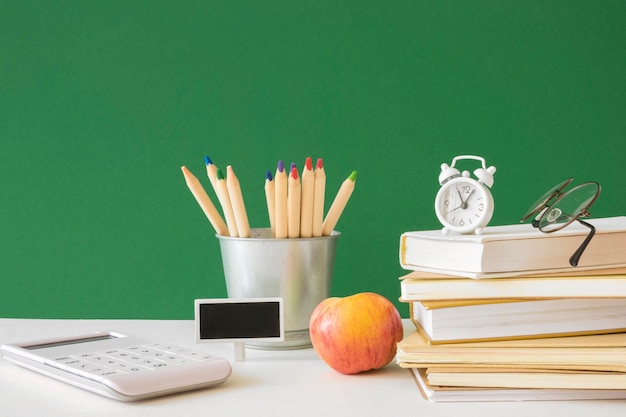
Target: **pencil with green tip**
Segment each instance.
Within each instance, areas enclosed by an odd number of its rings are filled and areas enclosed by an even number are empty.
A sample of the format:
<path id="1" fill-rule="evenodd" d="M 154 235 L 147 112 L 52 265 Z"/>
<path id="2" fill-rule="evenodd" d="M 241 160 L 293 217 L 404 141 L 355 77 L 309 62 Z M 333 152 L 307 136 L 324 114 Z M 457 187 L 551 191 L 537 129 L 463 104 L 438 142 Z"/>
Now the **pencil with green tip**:
<path id="1" fill-rule="evenodd" d="M 192 193 L 198 203 L 209 220 L 218 235 L 225 236 L 229 236 L 229 232 L 227 227 L 222 218 L 199 181 L 184 165 L 181 168 L 188 188 Z"/>
<path id="2" fill-rule="evenodd" d="M 331 234 L 348 202 L 349 199 L 355 187 L 355 183 L 357 175 L 357 171 L 353 171 L 349 177 L 343 182 L 324 220 L 322 227 L 322 235 L 327 236 Z"/>
<path id="3" fill-rule="evenodd" d="M 221 170 L 217 168 L 216 173 L 216 181 L 215 190 L 222 208 L 228 229 L 231 237 L 238 237 L 239 235 L 235 216 L 233 210 L 225 178 Z"/>
<path id="4" fill-rule="evenodd" d="M 246 238 L 250 238 L 250 228 L 246 211 L 243 197 L 239 181 L 235 174 L 231 165 L 227 165 L 227 176 L 226 181 L 228 192 L 237 226 L 238 233 L 239 237 Z"/>

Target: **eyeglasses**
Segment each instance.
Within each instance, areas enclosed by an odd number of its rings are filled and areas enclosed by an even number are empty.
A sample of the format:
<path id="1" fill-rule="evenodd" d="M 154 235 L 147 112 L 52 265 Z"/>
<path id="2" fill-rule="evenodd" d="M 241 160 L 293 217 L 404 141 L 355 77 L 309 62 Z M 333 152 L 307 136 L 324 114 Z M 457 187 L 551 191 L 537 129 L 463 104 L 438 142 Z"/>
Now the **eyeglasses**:
<path id="1" fill-rule="evenodd" d="M 588 182 L 578 185 L 563 194 L 563 190 L 573 181 L 571 177 L 553 187 L 540 198 L 519 221 L 524 222 L 532 216 L 537 215 L 531 224 L 544 233 L 551 233 L 562 229 L 576 221 L 589 228 L 590 232 L 581 245 L 570 258 L 569 262 L 571 266 L 577 266 L 581 256 L 595 234 L 595 226 L 580 219 L 590 216 L 588 210 L 597 199 L 601 190 L 600 184 L 596 182 Z"/>

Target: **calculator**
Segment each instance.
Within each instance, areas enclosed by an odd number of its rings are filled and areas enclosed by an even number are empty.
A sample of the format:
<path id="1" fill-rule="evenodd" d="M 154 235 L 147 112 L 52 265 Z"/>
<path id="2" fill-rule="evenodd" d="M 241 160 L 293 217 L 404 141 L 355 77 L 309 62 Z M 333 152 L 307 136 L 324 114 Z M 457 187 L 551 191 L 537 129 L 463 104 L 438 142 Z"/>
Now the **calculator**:
<path id="1" fill-rule="evenodd" d="M 164 343 L 160 343 L 113 331 L 105 331 L 75 337 L 50 339 L 3 345 L 0 348 L 2 354 L 7 360 L 34 371 L 67 383 L 107 397 L 123 401 L 132 401 L 184 391 L 207 387 L 223 383 L 228 379 L 231 373 L 230 361 L 217 356 Z"/>

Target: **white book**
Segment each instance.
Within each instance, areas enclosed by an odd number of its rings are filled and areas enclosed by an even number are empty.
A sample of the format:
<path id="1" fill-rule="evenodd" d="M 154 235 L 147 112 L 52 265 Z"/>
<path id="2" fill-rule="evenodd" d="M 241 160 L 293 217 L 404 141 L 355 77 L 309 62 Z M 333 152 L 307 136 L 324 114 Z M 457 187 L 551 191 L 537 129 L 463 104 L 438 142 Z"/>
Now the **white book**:
<path id="1" fill-rule="evenodd" d="M 626 390 L 620 389 L 530 389 L 504 388 L 462 388 L 433 386 L 428 383 L 425 369 L 411 368 L 410 370 L 420 390 L 425 398 L 432 402 L 469 402 L 528 401 L 558 401 L 626 399 Z"/>
<path id="2" fill-rule="evenodd" d="M 575 268 L 569 264 L 569 258 L 579 247 L 591 230 L 575 222 L 559 231 L 551 233 L 543 233 L 529 224 L 521 224 L 486 227 L 481 235 L 467 234 L 454 234 L 444 235 L 441 230 L 413 231 L 403 233 L 400 238 L 399 264 L 406 270 L 416 270 L 477 278 L 523 275 L 535 273 L 551 273 L 575 269 L 582 270 L 614 268 L 626 265 L 626 216 L 585 220 L 596 228 L 596 232 Z"/>
<path id="3" fill-rule="evenodd" d="M 487 300 L 410 302 L 411 320 L 423 330 L 432 343 L 441 342 L 464 341 L 532 337 L 543 337 L 561 335 L 586 334 L 605 332 L 626 331 L 626 298 L 605 299 L 601 298 L 584 298 L 578 299 L 508 300 Z"/>

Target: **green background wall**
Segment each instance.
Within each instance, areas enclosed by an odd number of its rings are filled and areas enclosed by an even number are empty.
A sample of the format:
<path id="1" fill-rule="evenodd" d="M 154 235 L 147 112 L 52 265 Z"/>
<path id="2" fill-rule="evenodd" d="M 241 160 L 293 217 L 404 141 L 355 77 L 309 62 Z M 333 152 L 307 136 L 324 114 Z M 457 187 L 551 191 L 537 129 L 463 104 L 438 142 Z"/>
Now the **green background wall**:
<path id="1" fill-rule="evenodd" d="M 208 154 L 219 167 L 234 166 L 245 194 L 251 226 L 268 226 L 262 185 L 266 169 L 274 170 L 279 159 L 302 165 L 306 156 L 324 158 L 328 177 L 327 205 L 351 170 L 359 170 L 356 189 L 336 229 L 341 230 L 332 295 L 374 290 L 395 301 L 399 294 L 398 240 L 406 230 L 438 228 L 433 206 L 440 164 L 460 154 L 480 154 L 498 168 L 493 191 L 497 206 L 492 224 L 514 223 L 543 190 L 571 175 L 578 181 L 599 180 L 604 191 L 592 211 L 592 218 L 625 214 L 624 169 L 626 147 L 626 1 L 323 1 L 0 1 L 0 7 L 0 317 L 101 318 L 191 318 L 193 298 L 226 296 L 217 238 L 183 182 L 180 166 L 187 165 L 208 187 L 202 158 Z M 404 317 L 408 309 L 397 303 Z"/>

